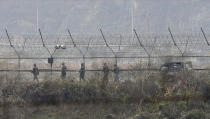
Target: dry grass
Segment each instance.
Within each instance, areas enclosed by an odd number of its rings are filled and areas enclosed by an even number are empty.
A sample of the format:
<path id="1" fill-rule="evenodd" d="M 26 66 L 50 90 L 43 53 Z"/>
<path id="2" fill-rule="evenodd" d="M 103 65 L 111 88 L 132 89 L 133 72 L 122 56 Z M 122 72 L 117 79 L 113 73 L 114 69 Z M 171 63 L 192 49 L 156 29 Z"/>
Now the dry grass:
<path id="1" fill-rule="evenodd" d="M 105 89 L 101 89 L 101 73 L 97 73 L 89 76 L 91 78 L 86 82 L 73 82 L 70 80 L 62 80 L 58 79 L 50 80 L 49 76 L 46 76 L 46 79 L 39 83 L 31 81 L 21 80 L 16 80 L 15 76 L 9 76 L 6 81 L 4 75 L 0 75 L 2 79 L 0 83 L 0 89 L 1 87 L 0 95 L 1 109 L 0 107 L 1 118 L 16 119 L 29 119 L 27 118 L 36 119 L 36 118 L 43 119 L 66 119 L 70 118 L 75 119 L 86 119 L 84 118 L 98 119 L 108 118 L 125 119 L 159 118 L 157 119 L 166 118 L 180 118 L 187 119 L 195 116 L 193 115 L 194 109 L 197 114 L 203 114 L 206 118 L 208 115 L 208 111 L 210 108 L 208 101 L 209 97 L 210 85 L 208 73 L 204 72 L 186 72 L 178 73 L 172 77 L 175 81 L 171 82 L 162 82 L 170 77 L 166 74 L 157 73 L 151 72 L 129 72 L 132 76 L 132 80 L 127 80 L 117 83 L 110 81 Z M 176 98 L 178 96 L 188 97 L 193 96 L 202 96 L 202 98 L 194 101 L 193 98 Z M 95 69 L 100 66 L 93 65 Z M 170 98 L 175 97 L 175 99 Z"/>

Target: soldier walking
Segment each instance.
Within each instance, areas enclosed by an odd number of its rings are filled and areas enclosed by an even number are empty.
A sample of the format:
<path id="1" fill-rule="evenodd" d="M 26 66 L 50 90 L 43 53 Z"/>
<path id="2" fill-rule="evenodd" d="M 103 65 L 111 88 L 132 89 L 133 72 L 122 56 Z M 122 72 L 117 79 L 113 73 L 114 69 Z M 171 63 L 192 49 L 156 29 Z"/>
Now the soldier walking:
<path id="1" fill-rule="evenodd" d="M 34 76 L 34 80 L 37 80 L 38 81 L 39 70 L 36 66 L 36 65 L 35 63 L 32 71 L 32 72 Z"/>
<path id="2" fill-rule="evenodd" d="M 105 88 L 107 86 L 108 82 L 109 68 L 107 65 L 107 63 L 104 63 L 103 70 L 104 75 L 102 83 L 102 88 Z"/>
<path id="3" fill-rule="evenodd" d="M 84 79 L 85 73 L 85 64 L 83 62 L 81 65 L 81 68 L 79 72 L 80 72 L 80 82 L 81 80 L 85 81 L 85 77 Z"/>
<path id="4" fill-rule="evenodd" d="M 113 81 L 118 82 L 120 77 L 119 70 L 119 66 L 118 68 L 117 64 L 114 65 L 114 70 L 113 71 L 115 75 L 115 80 Z"/>
<path id="5" fill-rule="evenodd" d="M 65 63 L 62 63 L 61 74 L 61 79 L 66 79 L 66 74 L 67 66 L 66 68 Z"/>

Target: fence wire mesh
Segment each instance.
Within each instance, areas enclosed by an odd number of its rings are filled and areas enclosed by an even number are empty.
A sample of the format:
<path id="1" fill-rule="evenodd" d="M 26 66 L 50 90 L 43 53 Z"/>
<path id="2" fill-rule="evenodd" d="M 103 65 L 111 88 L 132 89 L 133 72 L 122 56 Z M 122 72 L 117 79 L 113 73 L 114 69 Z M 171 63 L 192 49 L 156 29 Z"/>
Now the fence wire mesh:
<path id="1" fill-rule="evenodd" d="M 201 28 L 202 32 L 197 34 L 179 34 L 173 33 L 169 28 L 169 33 L 164 35 L 154 34 L 142 34 L 134 29 L 134 34 L 105 34 L 102 30 L 96 35 L 85 35 L 71 34 L 70 30 L 66 34 L 54 35 L 47 35 L 47 33 L 43 33 L 39 30 L 40 32 L 36 34 L 25 35 L 11 34 L 6 30 L 5 34 L 0 39 L 0 57 L 1 73 L 8 76 L 8 72 L 14 72 L 24 77 L 31 78 L 31 70 L 34 64 L 36 63 L 42 73 L 40 77 L 44 77 L 51 72 L 51 76 L 58 78 L 60 74 L 61 63 L 66 63 L 68 70 L 68 75 L 73 79 L 77 79 L 81 63 L 85 63 L 86 69 L 89 74 L 86 75 L 91 77 L 91 73 L 101 72 L 103 63 L 108 63 L 109 67 L 113 70 L 113 65 L 117 64 L 127 79 L 131 79 L 129 72 L 150 71 L 159 71 L 160 66 L 166 62 L 189 61 L 193 63 L 193 69 L 198 70 L 208 70 L 210 56 L 209 52 L 210 48 L 209 41 L 210 34 L 206 34 Z M 48 62 L 48 58 L 53 58 L 54 60 L 52 67 Z"/>

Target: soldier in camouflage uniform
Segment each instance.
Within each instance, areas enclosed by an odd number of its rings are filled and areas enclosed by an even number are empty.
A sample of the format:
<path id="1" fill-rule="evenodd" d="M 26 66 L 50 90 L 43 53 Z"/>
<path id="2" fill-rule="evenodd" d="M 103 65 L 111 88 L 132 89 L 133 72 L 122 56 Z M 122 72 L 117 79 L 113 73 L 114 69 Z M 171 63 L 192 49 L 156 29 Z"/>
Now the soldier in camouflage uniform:
<path id="1" fill-rule="evenodd" d="M 81 80 L 85 81 L 85 77 L 84 79 L 85 73 L 85 64 L 83 62 L 81 65 L 81 68 L 79 72 L 80 74 L 80 82 Z"/>
<path id="2" fill-rule="evenodd" d="M 66 68 L 65 63 L 62 63 L 61 74 L 61 79 L 66 79 L 66 74 L 67 66 Z"/>
<path id="3" fill-rule="evenodd" d="M 36 65 L 35 63 L 32 71 L 32 72 L 34 76 L 34 80 L 37 80 L 38 81 L 39 70 L 36 66 Z"/>
<path id="4" fill-rule="evenodd" d="M 106 63 L 104 63 L 103 70 L 104 76 L 103 77 L 102 84 L 102 88 L 105 88 L 107 86 L 108 82 L 109 68 Z"/>
<path id="5" fill-rule="evenodd" d="M 118 68 L 117 64 L 114 65 L 114 70 L 113 71 L 115 75 L 115 80 L 113 81 L 118 82 L 120 77 L 119 70 L 119 66 Z"/>

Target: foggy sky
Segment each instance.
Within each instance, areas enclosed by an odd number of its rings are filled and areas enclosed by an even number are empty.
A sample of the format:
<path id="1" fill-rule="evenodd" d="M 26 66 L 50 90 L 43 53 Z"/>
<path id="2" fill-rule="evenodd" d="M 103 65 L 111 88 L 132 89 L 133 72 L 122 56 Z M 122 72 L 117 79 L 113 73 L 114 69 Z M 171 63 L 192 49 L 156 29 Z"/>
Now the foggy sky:
<path id="1" fill-rule="evenodd" d="M 6 28 L 12 33 L 37 33 L 37 27 L 41 28 L 43 32 L 50 34 L 54 34 L 65 33 L 68 28 L 74 33 L 89 34 L 98 34 L 101 27 L 106 33 L 132 33 L 132 28 L 136 28 L 139 32 L 146 33 L 166 33 L 169 26 L 172 30 L 179 33 L 188 32 L 194 33 L 195 32 L 200 32 L 200 27 L 202 27 L 208 32 L 210 29 L 210 0 L 0 0 L 0 28 L 2 32 Z M 132 20 L 132 12 L 133 14 L 133 23 Z M 37 20 L 37 15 L 38 17 L 38 23 Z"/>

